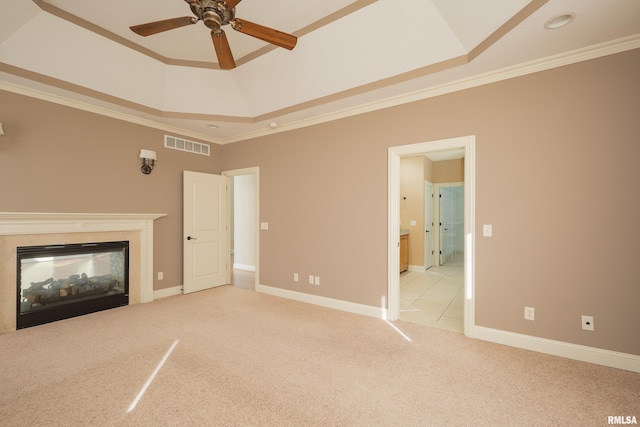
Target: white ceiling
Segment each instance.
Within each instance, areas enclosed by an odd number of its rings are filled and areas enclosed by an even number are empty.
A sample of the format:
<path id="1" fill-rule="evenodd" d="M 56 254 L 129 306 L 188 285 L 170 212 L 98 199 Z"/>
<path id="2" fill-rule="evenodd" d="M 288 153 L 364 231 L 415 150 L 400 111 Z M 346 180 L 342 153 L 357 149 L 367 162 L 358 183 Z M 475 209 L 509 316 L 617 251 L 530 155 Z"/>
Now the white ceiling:
<path id="1" fill-rule="evenodd" d="M 298 36 L 298 44 L 291 52 L 224 27 L 238 67 L 232 70 L 219 70 L 207 28 L 201 23 L 146 37 L 137 36 L 128 26 L 193 14 L 184 0 L 1 0 L 0 5 L 0 89 L 17 92 L 222 144 L 351 115 L 581 60 L 640 47 L 640 0 L 327 0 L 312 2 L 293 0 L 243 0 L 236 8 L 235 16 Z M 568 12 L 576 14 L 573 23 L 551 31 L 543 26 L 551 17 Z"/>

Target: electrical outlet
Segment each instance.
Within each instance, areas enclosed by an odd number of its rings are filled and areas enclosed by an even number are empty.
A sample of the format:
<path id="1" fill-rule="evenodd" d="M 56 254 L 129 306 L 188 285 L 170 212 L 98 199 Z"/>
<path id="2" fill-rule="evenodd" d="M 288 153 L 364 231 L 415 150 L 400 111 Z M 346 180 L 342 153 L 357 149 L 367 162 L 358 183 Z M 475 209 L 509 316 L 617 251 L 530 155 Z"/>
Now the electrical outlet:
<path id="1" fill-rule="evenodd" d="M 298 282 L 299 281 L 299 277 L 298 273 L 294 273 L 293 276 L 293 278 L 294 282 Z"/>
<path id="2" fill-rule="evenodd" d="M 594 321 L 593 316 L 590 316 L 582 315 L 581 320 L 582 318 L 582 328 L 583 330 L 594 331 Z"/>
<path id="3" fill-rule="evenodd" d="M 318 286 L 320 285 L 320 278 L 319 276 L 315 276 L 314 279 L 314 284 Z"/>
<path id="4" fill-rule="evenodd" d="M 163 272 L 158 272 L 157 275 L 157 280 L 163 280 Z"/>
<path id="5" fill-rule="evenodd" d="M 492 225 L 488 224 L 484 224 L 486 225 L 483 225 L 483 236 L 487 237 L 491 237 L 492 235 Z"/>
<path id="6" fill-rule="evenodd" d="M 309 284 L 313 285 L 314 283 L 314 277 L 313 275 L 309 275 L 309 280 L 308 278 Z"/>
<path id="7" fill-rule="evenodd" d="M 531 320 L 531 321 L 535 320 L 535 308 L 531 307 L 524 307 L 524 318 L 527 320 Z"/>

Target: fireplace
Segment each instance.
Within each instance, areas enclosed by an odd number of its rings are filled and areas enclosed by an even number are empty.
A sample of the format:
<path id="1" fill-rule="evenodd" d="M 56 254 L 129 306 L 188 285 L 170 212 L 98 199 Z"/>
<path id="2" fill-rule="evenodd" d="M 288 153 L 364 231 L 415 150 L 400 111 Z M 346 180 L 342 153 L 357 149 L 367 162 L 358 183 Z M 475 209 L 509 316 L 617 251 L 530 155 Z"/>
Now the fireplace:
<path id="1" fill-rule="evenodd" d="M 77 243 L 54 245 L 28 246 L 16 247 L 17 271 L 17 307 L 16 328 L 19 329 L 126 305 L 129 303 L 129 241 L 115 241 L 111 242 Z"/>
<path id="2" fill-rule="evenodd" d="M 154 301 L 153 276 L 153 251 L 154 241 L 153 237 L 154 221 L 167 215 L 164 214 L 138 213 L 53 213 L 23 212 L 0 212 L 0 334 L 16 330 L 17 282 L 16 268 L 18 247 L 33 246 L 55 246 L 63 244 L 75 244 L 97 242 L 129 241 L 129 305 Z"/>

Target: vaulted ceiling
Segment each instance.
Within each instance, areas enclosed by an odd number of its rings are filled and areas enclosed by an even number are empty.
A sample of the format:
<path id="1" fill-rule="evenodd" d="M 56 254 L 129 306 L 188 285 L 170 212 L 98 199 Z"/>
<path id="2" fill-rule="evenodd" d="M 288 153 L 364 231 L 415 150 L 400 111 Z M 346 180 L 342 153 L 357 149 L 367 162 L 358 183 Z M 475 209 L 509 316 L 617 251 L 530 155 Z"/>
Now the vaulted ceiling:
<path id="1" fill-rule="evenodd" d="M 237 67 L 228 71 L 219 67 L 209 31 L 201 22 L 146 37 L 139 36 L 128 28 L 133 25 L 183 16 L 194 16 L 185 0 L 1 0 L 0 5 L 0 90 L 12 91 L 222 144 L 347 116 L 599 56 L 640 47 L 640 1 L 636 0 L 327 0 L 311 2 L 296 0 L 242 0 L 236 7 L 234 16 L 297 36 L 297 45 L 290 51 L 236 31 L 229 26 L 224 27 Z M 575 18 L 565 27 L 550 29 L 544 26 L 551 18 L 570 13 Z"/>

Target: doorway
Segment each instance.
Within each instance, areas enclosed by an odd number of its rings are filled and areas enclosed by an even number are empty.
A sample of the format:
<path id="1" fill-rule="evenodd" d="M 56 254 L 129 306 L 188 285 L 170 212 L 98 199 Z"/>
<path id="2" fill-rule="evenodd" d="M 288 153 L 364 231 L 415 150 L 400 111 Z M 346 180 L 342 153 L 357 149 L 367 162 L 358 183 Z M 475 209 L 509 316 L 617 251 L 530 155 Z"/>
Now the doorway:
<path id="1" fill-rule="evenodd" d="M 388 209 L 388 292 L 387 297 L 388 305 L 384 307 L 386 316 L 390 320 L 397 320 L 399 315 L 400 307 L 399 295 L 400 291 L 399 250 L 400 231 L 398 225 L 400 221 L 400 156 L 421 155 L 440 151 L 453 150 L 464 150 L 465 161 L 464 166 L 464 251 L 464 335 L 474 337 L 474 304 L 475 300 L 474 277 L 475 195 L 475 135 L 457 138 L 421 143 L 389 148 L 388 167 L 389 174 Z"/>
<path id="2" fill-rule="evenodd" d="M 236 287 L 254 290 L 259 282 L 259 235 L 258 231 L 259 221 L 259 168 L 255 167 L 221 172 L 223 176 L 229 177 L 230 183 L 230 202 L 229 211 L 230 223 L 229 244 L 231 255 L 231 273 L 230 284 Z"/>

